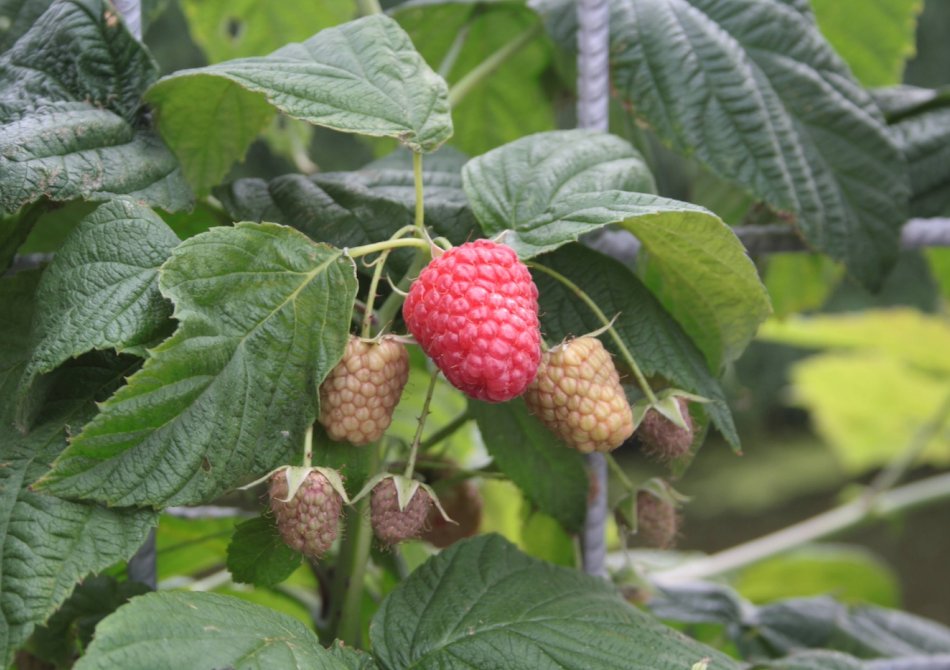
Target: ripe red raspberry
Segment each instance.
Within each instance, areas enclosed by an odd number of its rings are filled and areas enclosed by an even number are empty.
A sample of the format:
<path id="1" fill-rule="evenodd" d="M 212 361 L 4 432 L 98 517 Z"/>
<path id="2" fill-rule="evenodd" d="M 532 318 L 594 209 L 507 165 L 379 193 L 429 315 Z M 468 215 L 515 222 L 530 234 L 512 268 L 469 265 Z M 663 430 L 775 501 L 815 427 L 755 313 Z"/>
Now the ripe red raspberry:
<path id="1" fill-rule="evenodd" d="M 404 509 L 400 511 L 396 486 L 392 477 L 387 477 L 378 483 L 371 492 L 370 507 L 371 524 L 375 535 L 382 544 L 389 546 L 419 536 L 423 532 L 430 509 L 433 505 L 432 499 L 427 491 L 421 487 L 416 490 Z"/>
<path id="2" fill-rule="evenodd" d="M 597 338 L 587 336 L 566 342 L 543 353 L 537 376 L 525 393 L 527 408 L 568 445 L 584 453 L 612 451 L 631 436 L 634 429 L 632 412 L 620 382 L 618 373 L 611 357 Z"/>
<path id="3" fill-rule="evenodd" d="M 332 439 L 358 445 L 370 443 L 382 437 L 391 422 L 394 408 L 398 403 L 409 374 L 408 352 L 403 344 L 390 337 L 383 337 L 377 343 L 367 342 L 351 335 L 341 360 L 320 387 L 320 422 Z"/>
<path id="4" fill-rule="evenodd" d="M 688 453 L 692 444 L 694 436 L 693 422 L 688 410 L 688 403 L 685 398 L 677 396 L 676 401 L 687 426 L 686 430 L 675 424 L 652 407 L 647 411 L 637 430 L 637 434 L 644 446 L 646 453 L 661 462 L 669 462 L 680 458 Z"/>
<path id="5" fill-rule="evenodd" d="M 403 308 L 403 314 L 408 328 L 427 355 L 431 358 L 452 384 L 473 398 L 493 402 L 503 402 L 521 394 L 535 376 L 540 358 L 540 334 L 538 316 L 537 289 L 526 266 L 520 262 L 512 248 L 487 240 L 476 240 L 447 251 L 428 265 L 412 285 Z"/>
<path id="6" fill-rule="evenodd" d="M 290 500 L 285 502 L 289 491 L 287 469 L 277 471 L 272 477 L 269 488 L 270 506 L 276 518 L 276 524 L 282 538 L 287 545 L 311 558 L 319 558 L 328 551 L 337 536 L 343 500 L 324 474 L 315 470 L 310 471 Z"/>

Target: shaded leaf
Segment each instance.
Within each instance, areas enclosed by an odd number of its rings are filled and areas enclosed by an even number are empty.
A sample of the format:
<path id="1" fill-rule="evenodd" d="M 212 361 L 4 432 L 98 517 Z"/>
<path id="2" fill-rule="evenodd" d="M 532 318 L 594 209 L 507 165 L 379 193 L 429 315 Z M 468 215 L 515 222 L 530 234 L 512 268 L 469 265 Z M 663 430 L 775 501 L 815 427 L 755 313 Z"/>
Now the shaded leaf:
<path id="1" fill-rule="evenodd" d="M 232 162 L 243 155 L 256 133 L 251 124 L 232 120 L 231 108 L 251 110 L 260 130 L 266 122 L 264 108 L 269 105 L 297 119 L 345 132 L 396 138 L 416 151 L 433 151 L 453 133 L 445 82 L 426 65 L 403 30 L 390 17 L 374 15 L 324 30 L 304 42 L 290 44 L 264 57 L 233 60 L 201 68 L 179 71 L 160 80 L 147 92 L 147 99 L 159 107 L 159 129 L 195 179 L 200 192 L 217 182 Z M 226 107 L 216 103 L 223 98 L 232 101 Z M 206 162 L 213 155 L 214 166 Z"/>
<path id="2" fill-rule="evenodd" d="M 343 354 L 356 288 L 353 263 L 338 250 L 315 244 L 296 231 L 278 225 L 242 223 L 233 228 L 217 228 L 184 241 L 161 269 L 160 289 L 173 302 L 180 325 L 175 334 L 154 350 L 142 370 L 102 406 L 102 412 L 80 432 L 39 485 L 50 492 L 119 504 L 166 505 L 202 502 L 287 462 L 303 442 L 304 430 L 317 416 L 317 387 Z"/>
<path id="3" fill-rule="evenodd" d="M 173 155 L 150 128 L 147 116 L 140 114 L 140 94 L 156 78 L 156 66 L 142 45 L 130 35 L 109 4 L 99 0 L 57 0 L 9 50 L 0 56 L 0 214 L 12 212 L 44 196 L 57 202 L 79 198 L 102 200 L 124 193 L 149 204 L 173 210 L 189 205 L 192 197 Z"/>
<path id="4" fill-rule="evenodd" d="M 906 163 L 877 106 L 825 40 L 809 14 L 782 0 L 740 0 L 724 3 L 713 0 L 611 0 L 611 60 L 613 85 L 632 111 L 677 151 L 693 154 L 720 175 L 737 182 L 774 207 L 794 214 L 794 224 L 813 247 L 845 262 L 852 275 L 870 287 L 878 286 L 896 258 L 900 226 L 906 221 L 909 192 Z M 550 33 L 567 48 L 574 49 L 576 26 L 574 3 L 567 0 L 533 0 L 531 4 L 546 17 Z"/>
<path id="5" fill-rule="evenodd" d="M 712 659 L 712 667 L 722 670 L 736 670 L 740 665 L 719 652 L 677 633 L 624 602 L 608 583 L 573 570 L 555 566 L 527 557 L 498 535 L 487 535 L 459 542 L 426 562 L 388 596 L 375 616 L 369 631 L 378 665 L 387 668 L 454 668 L 491 667 L 549 669 L 625 668 L 629 670 L 685 670 L 705 657 Z"/>
<path id="6" fill-rule="evenodd" d="M 702 411 L 707 412 L 717 428 L 734 449 L 739 449 L 740 441 L 723 391 L 696 346 L 632 271 L 613 259 L 583 247 L 573 245 L 537 259 L 539 263 L 565 276 L 584 290 L 609 318 L 617 315 L 614 327 L 646 376 L 660 375 L 677 387 L 710 399 L 711 403 L 701 405 Z M 541 271 L 535 270 L 533 277 L 539 289 L 539 303 L 543 332 L 552 343 L 568 337 L 577 337 L 596 330 L 603 325 L 593 312 L 563 284 Z M 602 336 L 601 340 L 613 354 L 618 365 L 625 365 L 611 337 Z"/>
<path id="7" fill-rule="evenodd" d="M 301 565 L 302 556 L 284 543 L 271 516 L 260 516 L 242 522 L 237 525 L 227 552 L 227 566 L 235 582 L 253 584 L 259 586 L 273 586 L 283 581 Z"/>
<path id="8" fill-rule="evenodd" d="M 287 615 L 232 597 L 209 593 L 158 592 L 136 598 L 107 618 L 98 626 L 95 637 L 85 654 L 74 667 L 79 670 L 126 668 L 148 668 L 152 670 L 176 670 L 202 667 L 231 668 L 235 670 L 277 668 L 307 668 L 311 670 L 344 670 L 348 667 L 320 646 L 318 639 L 305 624 Z"/>
<path id="9" fill-rule="evenodd" d="M 32 326 L 33 352 L 20 384 L 18 399 L 18 422 L 21 428 L 27 428 L 40 400 L 33 392 L 37 379 L 69 359 L 93 349 L 140 350 L 168 326 L 171 307 L 158 290 L 158 269 L 180 241 L 163 221 L 148 208 L 125 199 L 105 203 L 83 220 L 67 239 L 44 274 L 36 294 L 37 307 Z"/>
<path id="10" fill-rule="evenodd" d="M 528 413 L 522 400 L 499 404 L 489 404 L 472 400 L 469 404 L 470 410 L 477 423 L 487 450 L 497 464 L 539 509 L 558 520 L 570 532 L 577 532 L 584 522 L 589 484 L 583 460 L 579 453 L 567 447 L 535 418 Z"/>

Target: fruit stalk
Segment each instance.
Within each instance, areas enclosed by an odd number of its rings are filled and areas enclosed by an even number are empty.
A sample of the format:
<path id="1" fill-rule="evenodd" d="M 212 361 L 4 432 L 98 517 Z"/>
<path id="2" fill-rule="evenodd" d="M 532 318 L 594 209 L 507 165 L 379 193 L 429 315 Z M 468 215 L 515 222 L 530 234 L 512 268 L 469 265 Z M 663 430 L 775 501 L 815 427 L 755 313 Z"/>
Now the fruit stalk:
<path id="1" fill-rule="evenodd" d="M 412 478 L 424 428 L 429 412 L 430 405 L 439 373 L 438 368 L 432 373 L 423 406 L 422 412 L 418 420 L 418 426 L 412 444 L 409 459 L 403 476 L 408 479 Z"/>

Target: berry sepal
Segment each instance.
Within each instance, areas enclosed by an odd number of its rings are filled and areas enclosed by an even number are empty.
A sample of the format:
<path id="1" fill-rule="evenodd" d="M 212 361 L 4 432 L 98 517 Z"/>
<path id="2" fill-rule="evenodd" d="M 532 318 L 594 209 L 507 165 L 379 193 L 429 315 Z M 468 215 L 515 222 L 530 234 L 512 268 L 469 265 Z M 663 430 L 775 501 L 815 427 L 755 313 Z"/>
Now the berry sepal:
<path id="1" fill-rule="evenodd" d="M 708 398 L 675 388 L 668 388 L 656 394 L 656 403 L 651 403 L 647 397 L 642 398 L 631 405 L 635 427 L 639 427 L 648 411 L 652 408 L 679 428 L 690 431 L 691 426 L 682 412 L 682 404 L 675 398 L 681 398 L 685 400 L 700 403 L 708 403 L 712 401 Z"/>
<path id="2" fill-rule="evenodd" d="M 627 492 L 614 506 L 614 518 L 620 530 L 631 536 L 641 534 L 648 544 L 661 548 L 667 548 L 673 544 L 678 528 L 677 512 L 690 498 L 675 490 L 667 481 L 661 478 L 653 478 L 642 484 L 636 491 Z"/>
<path id="3" fill-rule="evenodd" d="M 243 490 L 247 489 L 269 480 L 279 473 L 286 478 L 287 488 L 287 495 L 278 499 L 282 502 L 289 502 L 294 498 L 297 492 L 312 472 L 317 472 L 323 475 L 333 489 L 341 498 L 344 503 L 351 504 L 345 489 L 342 477 L 338 471 L 330 468 L 311 466 L 292 466 L 284 465 L 271 470 L 265 475 L 239 488 Z"/>
<path id="4" fill-rule="evenodd" d="M 374 488 L 387 479 L 392 479 L 396 492 L 399 512 L 404 512 L 419 489 L 427 493 L 436 508 L 445 520 L 450 523 L 457 523 L 447 514 L 433 489 L 428 485 L 414 479 L 401 475 L 386 473 L 380 473 L 368 480 L 361 491 L 353 498 L 352 503 L 354 504 L 371 493 Z"/>

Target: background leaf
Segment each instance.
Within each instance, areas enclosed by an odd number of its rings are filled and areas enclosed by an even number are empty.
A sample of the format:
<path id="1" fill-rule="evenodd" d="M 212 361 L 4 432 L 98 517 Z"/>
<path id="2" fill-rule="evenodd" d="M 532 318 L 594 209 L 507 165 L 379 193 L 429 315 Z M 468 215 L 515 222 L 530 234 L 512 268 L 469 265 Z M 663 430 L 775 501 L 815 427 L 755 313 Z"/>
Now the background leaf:
<path id="1" fill-rule="evenodd" d="M 24 428 L 28 426 L 39 399 L 30 396 L 37 377 L 51 371 L 68 359 L 94 349 L 140 350 L 164 330 L 169 330 L 171 307 L 158 290 L 158 270 L 180 241 L 164 222 L 148 208 L 125 199 L 105 203 L 82 220 L 60 249 L 43 275 L 36 296 L 38 304 L 32 326 L 33 350 L 19 389 L 18 423 Z"/>
<path id="2" fill-rule="evenodd" d="M 203 193 L 223 176 L 228 166 L 242 155 L 255 135 L 254 123 L 236 123 L 230 118 L 232 106 L 250 110 L 263 128 L 265 103 L 293 117 L 317 125 L 345 132 L 395 138 L 417 151 L 433 151 L 453 133 L 445 82 L 428 67 L 398 23 L 382 15 L 374 15 L 319 32 L 305 42 L 287 45 L 267 56 L 234 60 L 196 69 L 180 71 L 163 78 L 148 91 L 147 99 L 159 108 L 159 128 Z M 208 100 L 223 99 L 231 100 L 230 106 L 208 105 Z M 207 161 L 210 155 L 217 157 L 213 168 Z"/>
<path id="3" fill-rule="evenodd" d="M 901 82 L 905 61 L 914 54 L 916 19 L 923 7 L 923 0 L 879 0 L 874 3 L 867 3 L 860 0 L 811 0 L 815 17 L 822 33 L 849 66 L 855 77 L 867 87 L 892 85 Z"/>
<path id="4" fill-rule="evenodd" d="M 497 464 L 539 509 L 558 520 L 568 531 L 577 532 L 584 522 L 589 484 L 583 459 L 579 453 L 567 447 L 528 412 L 522 400 L 515 400 L 507 403 L 495 404 L 469 401 L 470 410 L 476 421 L 487 449 Z"/>
<path id="5" fill-rule="evenodd" d="M 0 214 L 9 213 L 45 195 L 56 202 L 78 198 L 101 200 L 125 193 L 143 202 L 172 210 L 189 206 L 192 197 L 174 157 L 151 130 L 146 116 L 139 114 L 141 92 L 156 78 L 156 66 L 142 45 L 129 34 L 110 6 L 101 0 L 57 0 L 9 50 L 0 56 Z"/>
<path id="6" fill-rule="evenodd" d="M 906 164 L 877 107 L 825 40 L 809 14 L 780 0 L 738 0 L 726 4 L 713 0 L 611 0 L 611 61 L 613 85 L 632 113 L 678 152 L 692 154 L 723 177 L 737 182 L 774 207 L 794 214 L 794 224 L 813 247 L 845 262 L 851 274 L 868 286 L 877 287 L 896 258 L 899 228 L 907 220 L 908 185 Z M 549 32 L 565 47 L 574 50 L 576 25 L 573 3 L 566 0 L 533 0 L 531 4 L 546 18 Z"/>
<path id="7" fill-rule="evenodd" d="M 301 565 L 302 556 L 288 547 L 282 540 L 272 517 L 261 516 L 241 522 L 237 525 L 227 552 L 227 566 L 235 582 L 254 584 L 260 586 L 272 586 L 280 583 Z"/>
<path id="8" fill-rule="evenodd" d="M 242 223 L 233 228 L 217 228 L 184 241 L 161 270 L 160 284 L 163 294 L 175 303 L 175 318 L 182 322 L 174 335 L 155 349 L 141 371 L 102 407 L 102 413 L 78 435 L 41 483 L 44 489 L 73 497 L 91 498 L 115 504 L 169 505 L 201 502 L 261 475 L 287 460 L 302 446 L 304 430 L 317 416 L 317 386 L 341 357 L 345 345 L 356 288 L 353 263 L 338 250 L 315 244 L 296 231 L 278 225 Z"/>
<path id="9" fill-rule="evenodd" d="M 717 428 L 734 449 L 740 449 L 739 439 L 724 393 L 696 346 L 632 271 L 613 259 L 578 245 L 573 245 L 538 258 L 539 263 L 556 271 L 583 288 L 608 317 L 617 316 L 614 327 L 646 376 L 660 375 L 675 386 L 710 399 L 711 403 L 700 406 L 710 417 Z M 603 325 L 585 304 L 558 281 L 540 271 L 534 271 L 533 277 L 539 289 L 539 303 L 543 332 L 550 343 L 592 332 Z M 601 335 L 601 340 L 613 354 L 618 365 L 623 367 L 624 363 L 611 337 Z"/>
<path id="10" fill-rule="evenodd" d="M 519 667 L 537 670 L 560 668 L 565 670 L 598 667 L 622 667 L 631 670 L 684 670 L 706 656 L 712 659 L 712 667 L 723 670 L 736 670 L 740 665 L 720 653 L 671 630 L 624 602 L 608 584 L 572 569 L 558 567 L 527 557 L 497 535 L 489 535 L 461 541 L 421 566 L 388 597 L 373 619 L 369 633 L 379 666 L 386 668 L 424 668 Z"/>
<path id="11" fill-rule="evenodd" d="M 101 623 L 87 652 L 74 667 L 78 670 L 148 667 L 157 670 L 175 670 L 194 667 L 229 667 L 239 670 L 254 668 L 306 668 L 314 670 L 346 670 L 347 666 L 323 650 L 313 632 L 301 622 L 267 608 L 231 597 L 208 593 L 160 592 L 136 598 Z M 167 643 L 172 638 L 176 644 Z"/>

